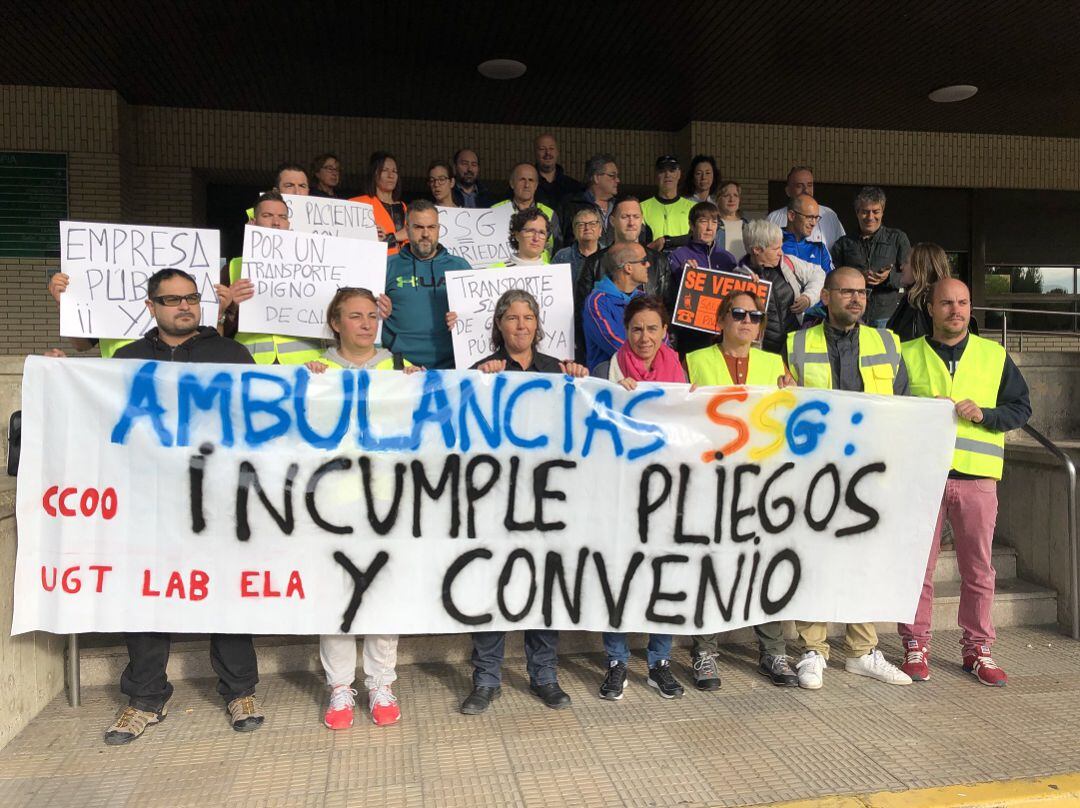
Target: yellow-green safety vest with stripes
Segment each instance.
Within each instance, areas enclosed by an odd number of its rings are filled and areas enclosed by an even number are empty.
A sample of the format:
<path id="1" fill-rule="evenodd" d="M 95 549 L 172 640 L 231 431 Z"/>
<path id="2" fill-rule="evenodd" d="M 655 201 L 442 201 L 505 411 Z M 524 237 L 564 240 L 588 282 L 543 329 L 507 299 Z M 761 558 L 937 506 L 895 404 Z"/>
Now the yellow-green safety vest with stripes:
<path id="1" fill-rule="evenodd" d="M 690 383 L 702 386 L 730 386 L 734 384 L 722 352 L 718 344 L 687 353 L 686 359 Z M 785 374 L 783 360 L 779 355 L 751 347 L 748 361 L 746 385 L 776 387 L 779 379 Z"/>
<path id="2" fill-rule="evenodd" d="M 991 408 L 997 406 L 997 396 L 1006 360 L 1006 353 L 1003 347 L 992 341 L 972 334 L 956 367 L 955 375 L 951 375 L 945 363 L 923 337 L 904 343 L 901 347 L 910 382 L 912 394 L 921 397 L 948 397 L 958 402 L 968 398 L 981 408 Z M 960 473 L 1001 480 L 1003 470 L 1005 434 L 959 418 L 952 467 Z"/>
<path id="3" fill-rule="evenodd" d="M 320 359 L 322 347 L 318 342 L 301 339 L 296 337 L 244 332 L 239 332 L 234 339 L 247 349 L 257 364 L 274 364 L 275 360 L 282 365 L 297 365 Z M 242 258 L 238 257 L 231 260 L 229 264 L 230 284 L 234 283 L 241 277 L 242 265 Z"/>
<path id="4" fill-rule="evenodd" d="M 394 370 L 394 357 L 392 356 L 381 361 L 374 366 L 373 370 Z M 330 369 L 344 369 L 344 366 L 328 358 L 325 353 L 316 360 L 326 365 Z M 403 368 L 413 367 L 413 364 L 402 358 L 402 362 Z"/>
<path id="5" fill-rule="evenodd" d="M 894 395 L 893 386 L 901 360 L 900 344 L 897 335 L 887 329 L 858 325 L 859 349 L 859 368 L 864 388 L 863 392 L 884 395 Z M 790 333 L 787 340 L 788 356 L 788 366 L 796 382 L 805 387 L 832 389 L 833 383 L 824 323 L 811 328 Z"/>

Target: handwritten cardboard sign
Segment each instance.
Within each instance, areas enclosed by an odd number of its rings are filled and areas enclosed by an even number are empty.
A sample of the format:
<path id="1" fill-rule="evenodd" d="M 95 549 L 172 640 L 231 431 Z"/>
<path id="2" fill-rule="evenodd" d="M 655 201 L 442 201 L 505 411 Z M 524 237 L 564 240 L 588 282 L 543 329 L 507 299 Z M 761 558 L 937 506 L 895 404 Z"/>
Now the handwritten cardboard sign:
<path id="1" fill-rule="evenodd" d="M 459 314 L 452 335 L 456 368 L 468 368 L 494 351 L 491 341 L 493 318 L 496 303 L 503 293 L 512 289 L 522 289 L 530 292 L 537 299 L 544 337 L 538 347 L 539 351 L 559 359 L 572 359 L 574 350 L 574 320 L 571 271 L 568 263 L 497 268 L 461 270 L 445 273 L 449 308 Z"/>
<path id="2" fill-rule="evenodd" d="M 378 295 L 385 290 L 387 244 L 383 242 L 249 226 L 245 228 L 242 275 L 255 285 L 255 297 L 240 304 L 239 325 L 241 331 L 313 338 L 330 338 L 331 332 L 325 321 L 326 310 L 335 292 L 342 287 L 363 287 Z"/>
<path id="3" fill-rule="evenodd" d="M 686 266 L 683 271 L 675 309 L 672 319 L 673 324 L 709 333 L 717 333 L 719 329 L 717 319 L 718 310 L 724 298 L 733 291 L 748 291 L 754 293 L 767 308 L 772 282 L 761 280 L 754 281 L 750 276 L 716 270 Z"/>
<path id="4" fill-rule="evenodd" d="M 370 204 L 340 199 L 285 194 L 283 197 L 289 209 L 290 229 L 295 232 L 320 234 L 377 241 L 378 235 L 373 209 Z"/>
<path id="5" fill-rule="evenodd" d="M 69 337 L 123 339 L 137 339 L 156 325 L 145 304 L 147 280 L 160 269 L 177 268 L 194 277 L 201 296 L 201 325 L 215 325 L 218 314 L 218 299 L 214 286 L 219 282 L 220 262 L 220 238 L 218 230 L 64 221 L 60 224 L 61 271 L 70 276 L 69 286 L 61 296 L 60 315 L 60 334 Z"/>
<path id="6" fill-rule="evenodd" d="M 513 212 L 510 205 L 506 205 L 488 209 L 468 208 L 438 208 L 440 229 L 439 242 L 451 253 L 465 259 L 473 267 L 484 267 L 510 260 L 512 253 L 508 240 L 510 219 Z"/>

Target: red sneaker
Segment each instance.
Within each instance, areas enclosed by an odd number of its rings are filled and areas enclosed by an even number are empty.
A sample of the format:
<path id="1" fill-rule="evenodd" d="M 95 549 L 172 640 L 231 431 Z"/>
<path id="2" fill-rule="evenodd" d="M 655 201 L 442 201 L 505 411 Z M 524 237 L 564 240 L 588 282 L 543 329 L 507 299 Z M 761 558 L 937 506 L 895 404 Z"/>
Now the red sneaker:
<path id="1" fill-rule="evenodd" d="M 977 648 L 977 654 L 964 654 L 963 665 L 964 671 L 971 673 L 984 685 L 996 687 L 1006 686 L 1007 680 L 1007 675 L 992 659 L 989 646 L 984 645 Z"/>
<path id="2" fill-rule="evenodd" d="M 392 725 L 400 720 L 400 709 L 389 685 L 384 685 L 377 688 L 372 688 L 369 692 L 369 707 L 373 722 L 378 726 Z"/>
<path id="3" fill-rule="evenodd" d="M 354 717 L 353 712 L 357 691 L 346 685 L 333 688 L 327 710 L 324 717 L 324 725 L 333 730 L 340 730 L 349 728 L 353 725 Z"/>
<path id="4" fill-rule="evenodd" d="M 907 640 L 905 644 L 905 657 L 900 669 L 914 681 L 926 681 L 931 677 L 928 665 L 929 652 L 925 645 L 921 647 L 916 640 Z"/>

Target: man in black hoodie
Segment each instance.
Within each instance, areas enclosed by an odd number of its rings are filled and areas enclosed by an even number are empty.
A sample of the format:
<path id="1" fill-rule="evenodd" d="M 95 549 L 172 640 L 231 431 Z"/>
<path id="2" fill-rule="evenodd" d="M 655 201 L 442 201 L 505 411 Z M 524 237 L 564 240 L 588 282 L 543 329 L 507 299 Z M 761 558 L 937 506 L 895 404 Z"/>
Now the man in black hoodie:
<path id="1" fill-rule="evenodd" d="M 147 282 L 147 306 L 158 325 L 142 338 L 117 350 L 114 358 L 167 361 L 254 364 L 252 356 L 242 345 L 223 337 L 212 327 L 200 327 L 200 298 L 195 279 L 179 269 L 160 269 Z M 160 722 L 167 714 L 167 702 L 174 690 L 166 675 L 171 639 L 169 633 L 131 632 L 125 635 L 130 660 L 121 677 L 120 688 L 130 701 L 104 735 L 108 745 L 125 744 L 137 738 L 147 726 Z M 251 635 L 213 634 L 211 638 L 211 664 L 219 678 L 218 691 L 224 699 L 232 728 L 239 732 L 254 731 L 265 719 L 254 695 L 258 677 L 256 656 Z"/>

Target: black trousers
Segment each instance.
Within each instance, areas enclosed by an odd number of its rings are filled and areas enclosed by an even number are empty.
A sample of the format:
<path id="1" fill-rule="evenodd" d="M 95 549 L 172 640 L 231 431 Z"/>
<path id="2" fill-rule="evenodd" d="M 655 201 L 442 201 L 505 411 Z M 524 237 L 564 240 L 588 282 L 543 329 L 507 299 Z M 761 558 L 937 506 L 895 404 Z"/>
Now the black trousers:
<path id="1" fill-rule="evenodd" d="M 120 689 L 129 698 L 129 705 L 143 711 L 159 712 L 173 693 L 173 685 L 167 680 L 166 669 L 170 653 L 171 637 L 168 633 L 140 632 L 125 635 L 130 660 L 121 677 Z M 258 681 L 257 660 L 251 635 L 213 634 L 210 638 L 210 654 L 212 667 L 219 678 L 217 690 L 227 703 L 237 698 L 252 695 Z"/>

